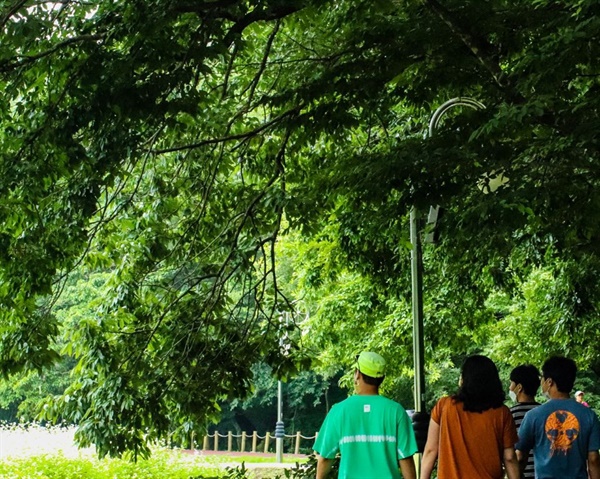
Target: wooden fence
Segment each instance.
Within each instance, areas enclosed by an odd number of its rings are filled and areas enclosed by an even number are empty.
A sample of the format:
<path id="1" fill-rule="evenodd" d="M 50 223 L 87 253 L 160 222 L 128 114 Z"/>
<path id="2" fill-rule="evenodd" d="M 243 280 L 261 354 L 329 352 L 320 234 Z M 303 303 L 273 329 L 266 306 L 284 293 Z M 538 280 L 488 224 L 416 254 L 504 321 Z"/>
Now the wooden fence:
<path id="1" fill-rule="evenodd" d="M 250 435 L 245 432 L 238 434 L 234 434 L 230 431 L 226 434 L 220 434 L 217 430 L 213 434 L 205 435 L 203 439 L 202 448 L 203 451 L 216 451 L 225 450 L 228 452 L 270 453 L 271 444 L 274 444 L 276 439 L 274 435 L 268 432 L 262 437 L 255 431 Z M 300 431 L 292 435 L 284 434 L 284 451 L 286 442 L 293 447 L 293 454 L 300 454 L 300 448 L 302 440 L 308 441 L 316 439 L 318 433 L 312 436 L 303 436 Z M 227 438 L 227 449 L 220 449 L 219 446 L 220 439 Z M 195 442 L 194 437 L 192 435 L 191 442 L 194 448 Z M 234 447 L 234 439 L 236 443 Z"/>

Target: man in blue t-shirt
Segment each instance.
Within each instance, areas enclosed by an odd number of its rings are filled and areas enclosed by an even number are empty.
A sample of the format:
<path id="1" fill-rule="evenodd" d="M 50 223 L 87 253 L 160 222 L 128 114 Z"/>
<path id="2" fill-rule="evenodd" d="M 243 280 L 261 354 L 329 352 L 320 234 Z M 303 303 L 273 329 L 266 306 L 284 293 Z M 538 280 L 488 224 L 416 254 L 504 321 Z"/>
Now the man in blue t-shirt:
<path id="1" fill-rule="evenodd" d="M 525 416 L 518 432 L 519 440 L 515 448 L 520 462 L 524 468 L 529 451 L 533 448 L 535 464 L 535 478 L 540 479 L 592 479 L 600 479 L 600 422 L 593 411 L 570 398 L 577 370 L 574 360 L 562 357 L 550 357 L 542 367 L 541 389 L 543 394 L 550 400 L 544 404 L 528 412 Z"/>

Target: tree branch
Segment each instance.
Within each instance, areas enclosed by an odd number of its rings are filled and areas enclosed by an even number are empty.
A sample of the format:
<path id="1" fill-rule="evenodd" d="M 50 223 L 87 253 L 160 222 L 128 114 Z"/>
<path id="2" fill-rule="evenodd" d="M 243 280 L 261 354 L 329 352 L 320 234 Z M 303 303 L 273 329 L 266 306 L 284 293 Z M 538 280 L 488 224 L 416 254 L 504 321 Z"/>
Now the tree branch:
<path id="1" fill-rule="evenodd" d="M 248 26 L 256 22 L 263 21 L 269 21 L 282 19 L 302 9 L 302 6 L 292 5 L 269 9 L 264 9 L 262 10 L 256 9 L 237 20 L 225 36 L 224 40 L 224 44 L 228 46 L 234 41 L 235 37 L 242 33 Z"/>
<path id="2" fill-rule="evenodd" d="M 268 38 L 265 48 L 262 60 L 260 65 L 258 71 L 253 79 L 250 84 L 243 93 L 249 89 L 250 91 L 248 96 L 247 107 L 249 108 L 253 100 L 255 91 L 266 68 L 269 56 L 272 49 L 272 46 L 275 39 L 279 30 L 281 23 L 279 19 L 278 19 L 271 33 Z"/>
<path id="3" fill-rule="evenodd" d="M 15 3 L 12 7 L 9 8 L 8 12 L 4 15 L 3 16 L 0 21 L 0 28 L 4 28 L 4 27 L 8 21 L 13 15 L 17 13 L 18 10 L 26 4 L 28 0 L 19 0 L 19 1 Z"/>
<path id="4" fill-rule="evenodd" d="M 299 112 L 302 108 L 302 106 L 299 106 L 287 111 L 270 121 L 253 130 L 242 133 L 219 138 L 213 138 L 205 140 L 192 144 L 157 150 L 150 150 L 149 152 L 153 154 L 161 154 L 174 152 L 198 148 L 209 145 L 214 144 L 224 143 L 228 141 L 246 139 L 256 135 L 269 128 L 283 119 Z"/>
<path id="5" fill-rule="evenodd" d="M 177 12 L 184 13 L 202 13 L 211 10 L 221 9 L 233 6 L 239 3 L 239 0 L 219 0 L 215 1 L 176 6 L 173 10 Z"/>
<path id="6" fill-rule="evenodd" d="M 89 35 L 83 35 L 67 39 L 58 43 L 48 50 L 39 53 L 35 55 L 27 56 L 26 55 L 8 60 L 4 62 L 0 63 L 0 73 L 5 73 L 34 62 L 40 59 L 51 55 L 62 48 L 77 43 L 89 41 L 95 41 L 103 39 L 103 35 L 93 34 Z"/>
<path id="7" fill-rule="evenodd" d="M 498 62 L 492 45 L 488 42 L 480 37 L 475 35 L 465 27 L 462 23 L 452 12 L 442 5 L 436 0 L 422 0 L 424 5 L 430 8 L 462 41 L 466 45 L 485 68 L 490 72 L 496 83 L 499 87 L 504 88 L 508 87 L 508 81 L 506 75 L 502 70 Z"/>

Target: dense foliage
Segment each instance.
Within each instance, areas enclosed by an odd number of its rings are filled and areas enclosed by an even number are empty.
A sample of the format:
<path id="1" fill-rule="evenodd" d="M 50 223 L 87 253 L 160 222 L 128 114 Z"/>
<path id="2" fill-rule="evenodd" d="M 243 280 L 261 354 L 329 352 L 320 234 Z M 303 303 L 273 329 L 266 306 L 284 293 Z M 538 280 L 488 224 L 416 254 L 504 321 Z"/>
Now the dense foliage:
<path id="1" fill-rule="evenodd" d="M 201 463 L 192 457 L 186 457 L 178 453 L 163 451 L 156 451 L 152 458 L 134 463 L 125 460 L 107 459 L 100 461 L 91 457 L 82 456 L 76 457 L 69 457 L 59 454 L 4 458 L 0 463 L 0 474 L 4 477 L 9 477 L 15 479 L 71 479 L 75 478 L 100 479 L 134 478 L 141 479 L 162 479 L 166 477 L 174 479 L 185 479 L 196 478 L 215 479 L 221 477 L 230 477 L 216 464 Z"/>
<path id="2" fill-rule="evenodd" d="M 550 351 L 566 352 L 600 370 L 596 351 L 599 229 L 598 70 L 600 7 L 597 1 L 317 0 L 108 0 L 49 2 L 16 0 L 0 2 L 0 88 L 0 367 L 5 375 L 44 367 L 59 358 L 59 349 L 77 361 L 68 390 L 45 414 L 78 422 L 81 444 L 96 443 L 100 454 L 148 454 L 147 441 L 168 435 L 186 436 L 218 413 L 221 399 L 245 396 L 250 388 L 253 363 L 263 359 L 280 377 L 295 373 L 316 355 L 305 346 L 319 347 L 323 369 L 333 370 L 366 344 L 397 353 L 395 368 L 400 382 L 410 363 L 408 244 L 406 216 L 412 205 L 423 211 L 433 203 L 442 207 L 438 244 L 425 248 L 427 341 L 432 365 L 451 364 L 457 355 L 486 347 L 492 334 L 511 341 L 520 358 L 536 359 Z M 108 276 L 92 313 L 70 322 L 56 314 L 56 300 L 74 270 L 81 274 L 102 273 Z M 461 95 L 474 97 L 487 107 L 481 110 L 452 110 L 431 138 L 423 138 L 431 112 L 446 99 Z M 285 286 L 278 280 L 277 241 L 285 234 L 292 235 L 296 250 L 306 252 L 296 271 L 282 272 L 299 281 Z M 510 181 L 492 193 L 485 182 L 501 173 Z M 282 313 L 298 310 L 289 323 L 281 321 Z M 284 336 L 290 348 L 277 347 Z"/>

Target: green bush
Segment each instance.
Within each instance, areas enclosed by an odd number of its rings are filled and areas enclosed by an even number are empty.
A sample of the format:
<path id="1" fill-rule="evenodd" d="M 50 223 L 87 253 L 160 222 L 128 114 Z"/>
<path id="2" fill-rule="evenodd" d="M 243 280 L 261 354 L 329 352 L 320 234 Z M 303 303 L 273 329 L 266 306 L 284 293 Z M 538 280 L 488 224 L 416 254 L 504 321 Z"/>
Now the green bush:
<path id="1" fill-rule="evenodd" d="M 5 479 L 167 479 L 217 479 L 225 474 L 216 467 L 198 463 L 193 457 L 168 451 L 155 451 L 150 459 L 134 462 L 117 459 L 107 459 L 99 460 L 93 457 L 82 456 L 75 458 L 69 458 L 62 455 L 45 455 L 26 457 L 14 457 L 0 461 L 0 478 Z"/>

